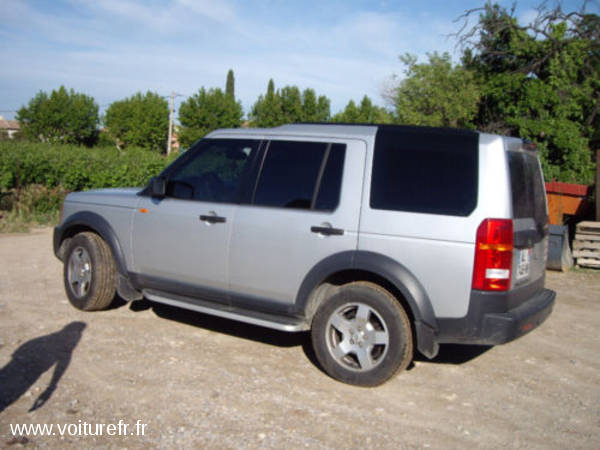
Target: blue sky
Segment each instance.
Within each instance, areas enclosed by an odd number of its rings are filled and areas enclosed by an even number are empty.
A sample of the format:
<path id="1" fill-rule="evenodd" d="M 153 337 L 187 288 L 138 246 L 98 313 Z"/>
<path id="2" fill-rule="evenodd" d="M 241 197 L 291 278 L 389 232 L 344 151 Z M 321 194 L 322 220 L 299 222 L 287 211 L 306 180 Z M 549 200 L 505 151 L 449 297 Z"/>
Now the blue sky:
<path id="1" fill-rule="evenodd" d="M 366 93 L 378 104 L 385 105 L 381 94 L 394 74 L 403 75 L 398 56 L 409 51 L 423 59 L 427 52 L 448 51 L 456 58 L 454 40 L 446 36 L 460 28 L 454 20 L 467 9 L 481 6 L 486 0 L 445 0 L 395 1 L 323 0 L 319 1 L 251 0 L 0 0 L 0 114 L 9 119 L 40 90 L 50 91 L 62 85 L 93 96 L 103 111 L 110 103 L 141 91 L 150 90 L 166 96 L 172 91 L 179 93 L 178 103 L 202 87 L 224 87 L 226 74 L 230 68 L 234 70 L 236 81 L 236 94 L 247 112 L 272 77 L 277 87 L 296 84 L 302 89 L 310 87 L 332 99 L 332 114 L 343 108 L 350 99 L 360 100 Z M 541 1 L 520 0 L 516 14 L 524 22 L 531 18 Z M 582 1 L 562 1 L 565 11 L 579 9 Z M 598 13 L 598 0 L 591 0 L 587 11 Z M 514 2 L 499 0 L 500 4 L 510 7 Z"/>

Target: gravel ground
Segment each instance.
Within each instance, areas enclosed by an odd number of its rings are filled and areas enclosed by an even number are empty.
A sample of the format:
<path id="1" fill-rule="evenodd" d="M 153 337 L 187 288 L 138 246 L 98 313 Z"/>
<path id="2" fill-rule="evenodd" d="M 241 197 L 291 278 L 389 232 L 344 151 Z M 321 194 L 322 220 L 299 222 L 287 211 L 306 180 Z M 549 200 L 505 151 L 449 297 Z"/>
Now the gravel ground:
<path id="1" fill-rule="evenodd" d="M 306 333 L 286 334 L 142 301 L 95 313 L 79 312 L 69 305 L 62 287 L 62 265 L 51 253 L 51 229 L 40 229 L 27 234 L 0 235 L 0 446 L 139 448 L 207 447 L 222 448 L 466 448 L 600 448 L 600 341 L 597 333 L 600 315 L 600 274 L 587 272 L 547 273 L 547 285 L 559 293 L 554 312 L 540 328 L 512 343 L 492 348 L 445 345 L 433 362 L 419 356 L 410 369 L 377 388 L 357 388 L 333 381 L 316 367 Z M 54 424 L 54 436 L 12 436 L 13 424 Z M 103 424 L 103 436 L 61 434 L 57 426 L 73 431 L 93 432 L 97 424 Z"/>

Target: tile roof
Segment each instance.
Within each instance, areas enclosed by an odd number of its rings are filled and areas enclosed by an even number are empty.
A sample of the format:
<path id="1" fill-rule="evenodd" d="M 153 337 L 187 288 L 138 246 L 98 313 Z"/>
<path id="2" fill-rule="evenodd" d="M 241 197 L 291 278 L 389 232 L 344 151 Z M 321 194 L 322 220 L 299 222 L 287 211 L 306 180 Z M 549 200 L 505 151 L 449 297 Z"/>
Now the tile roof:
<path id="1" fill-rule="evenodd" d="M 0 129 L 5 130 L 19 130 L 20 126 L 19 121 L 15 120 L 6 120 L 2 119 L 1 121 L 0 119 Z"/>

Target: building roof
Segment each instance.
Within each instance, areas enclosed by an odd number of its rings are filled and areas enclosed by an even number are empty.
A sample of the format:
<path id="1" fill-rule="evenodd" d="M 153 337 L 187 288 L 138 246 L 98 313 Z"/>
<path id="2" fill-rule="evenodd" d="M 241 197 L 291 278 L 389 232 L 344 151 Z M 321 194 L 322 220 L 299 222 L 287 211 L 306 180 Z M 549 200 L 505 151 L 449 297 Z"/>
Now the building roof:
<path id="1" fill-rule="evenodd" d="M 20 125 L 19 121 L 15 120 L 10 120 L 0 119 L 0 130 L 18 130 L 20 129 Z"/>

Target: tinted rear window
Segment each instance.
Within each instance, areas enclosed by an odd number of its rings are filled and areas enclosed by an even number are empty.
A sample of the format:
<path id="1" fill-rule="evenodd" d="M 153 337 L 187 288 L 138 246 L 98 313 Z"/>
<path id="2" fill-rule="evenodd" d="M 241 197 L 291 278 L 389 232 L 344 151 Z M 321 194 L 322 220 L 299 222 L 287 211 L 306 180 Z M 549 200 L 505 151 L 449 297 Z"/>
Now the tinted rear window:
<path id="1" fill-rule="evenodd" d="M 401 127 L 379 128 L 376 138 L 371 185 L 370 206 L 375 209 L 403 211 L 422 213 L 468 216 L 476 207 L 477 197 L 478 163 L 478 137 L 477 133 L 467 131 Z"/>
<path id="2" fill-rule="evenodd" d="M 511 179 L 513 214 L 514 218 L 533 218 L 537 224 L 542 224 L 546 222 L 546 204 L 545 193 L 542 174 L 537 157 L 533 154 L 522 152 L 508 152 L 509 169 Z"/>

